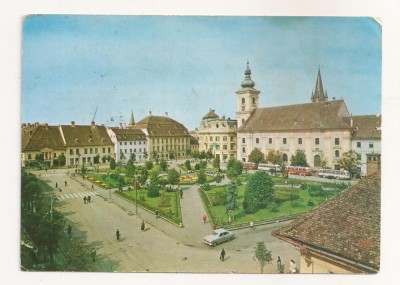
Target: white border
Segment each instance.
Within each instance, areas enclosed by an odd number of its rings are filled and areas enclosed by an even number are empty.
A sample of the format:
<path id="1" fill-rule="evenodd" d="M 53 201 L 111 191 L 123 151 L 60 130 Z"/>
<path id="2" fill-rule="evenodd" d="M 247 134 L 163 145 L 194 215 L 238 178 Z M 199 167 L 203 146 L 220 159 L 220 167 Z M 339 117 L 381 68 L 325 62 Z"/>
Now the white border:
<path id="1" fill-rule="evenodd" d="M 163 284 L 199 284 L 210 283 L 239 284 L 251 282 L 251 284 L 268 283 L 288 284 L 294 282 L 298 284 L 339 284 L 382 284 L 386 281 L 390 284 L 399 279 L 399 231 L 400 223 L 398 219 L 399 195 L 398 185 L 399 167 L 393 165 L 399 161 L 399 147 L 397 147 L 400 117 L 399 81 L 399 53 L 400 1 L 392 0 L 337 0 L 333 1 L 313 0 L 229 0 L 218 1 L 208 0 L 195 2 L 187 0 L 149 0 L 145 1 L 133 0 L 82 0 L 78 1 L 56 0 L 29 1 L 17 0 L 0 0 L 1 62 L 0 74 L 2 106 L 1 116 L 2 156 L 6 158 L 1 160 L 1 224 L 2 232 L 0 236 L 1 253 L 0 262 L 1 279 L 13 284 L 28 281 L 29 285 L 38 284 L 70 284 L 71 282 L 105 284 L 115 283 L 122 284 L 140 283 Z M 380 274 L 364 276 L 348 275 L 343 276 L 307 275 L 286 276 L 278 275 L 237 275 L 215 274 L 134 274 L 48 273 L 24 273 L 19 271 L 19 175 L 21 87 L 21 31 L 22 17 L 29 14 L 55 14 L 150 15 L 247 15 L 318 16 L 373 16 L 378 18 L 383 27 L 383 79 L 382 86 L 383 140 L 382 144 L 383 154 L 382 211 L 381 270 Z"/>

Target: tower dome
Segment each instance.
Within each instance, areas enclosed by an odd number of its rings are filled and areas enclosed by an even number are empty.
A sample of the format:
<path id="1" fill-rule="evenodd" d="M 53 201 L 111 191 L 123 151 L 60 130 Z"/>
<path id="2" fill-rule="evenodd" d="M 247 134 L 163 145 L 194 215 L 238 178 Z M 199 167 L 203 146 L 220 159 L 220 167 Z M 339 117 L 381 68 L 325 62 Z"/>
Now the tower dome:
<path id="1" fill-rule="evenodd" d="M 247 66 L 245 72 L 245 78 L 241 84 L 242 88 L 254 88 L 255 84 L 255 83 L 251 78 L 251 71 L 249 67 L 249 63 L 247 60 Z"/>

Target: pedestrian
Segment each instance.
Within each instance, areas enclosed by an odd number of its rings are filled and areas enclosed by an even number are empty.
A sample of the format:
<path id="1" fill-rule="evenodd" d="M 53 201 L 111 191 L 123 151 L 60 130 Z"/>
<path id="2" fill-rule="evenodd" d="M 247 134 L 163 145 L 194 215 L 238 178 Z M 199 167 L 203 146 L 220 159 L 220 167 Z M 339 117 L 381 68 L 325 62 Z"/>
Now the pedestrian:
<path id="1" fill-rule="evenodd" d="M 282 273 L 282 267 L 281 260 L 280 256 L 278 256 L 277 263 L 277 272 Z"/>
<path id="2" fill-rule="evenodd" d="M 85 195 L 83 199 L 84 200 L 84 204 L 88 203 L 87 202 L 87 197 Z"/>
<path id="3" fill-rule="evenodd" d="M 141 225 L 141 231 L 144 231 L 145 229 L 145 222 L 146 221 L 142 220 Z"/>
<path id="4" fill-rule="evenodd" d="M 181 188 L 180 191 L 180 198 L 183 199 L 183 192 Z"/>
<path id="5" fill-rule="evenodd" d="M 116 232 L 117 241 L 121 240 L 120 239 L 120 233 L 118 228 Z"/>
<path id="6" fill-rule="evenodd" d="M 297 273 L 297 267 L 294 260 L 292 258 L 290 261 L 290 273 Z"/>
<path id="7" fill-rule="evenodd" d="M 69 225 L 68 224 L 67 231 L 69 238 L 73 237 L 72 236 L 72 227 Z"/>
<path id="8" fill-rule="evenodd" d="M 91 201 L 91 197 L 90 194 L 87 198 L 88 203 L 92 202 Z"/>
<path id="9" fill-rule="evenodd" d="M 58 183 L 56 181 L 55 187 L 58 188 Z"/>
<path id="10" fill-rule="evenodd" d="M 213 225 L 213 230 L 216 230 L 217 228 L 217 227 L 214 223 Z"/>
<path id="11" fill-rule="evenodd" d="M 253 229 L 254 229 L 254 223 L 251 219 L 250 224 L 250 228 Z"/>
<path id="12" fill-rule="evenodd" d="M 228 222 L 229 224 L 233 221 L 232 220 L 231 216 L 228 216 Z"/>
<path id="13" fill-rule="evenodd" d="M 67 182 L 66 179 L 64 184 L 66 185 L 64 186 L 67 186 Z"/>
<path id="14" fill-rule="evenodd" d="M 159 213 L 157 209 L 155 212 L 156 218 L 160 217 L 159 216 Z"/>
<path id="15" fill-rule="evenodd" d="M 203 220 L 203 223 L 206 223 L 207 217 L 204 213 L 202 220 Z"/>
<path id="16" fill-rule="evenodd" d="M 225 248 L 223 248 L 220 254 L 220 260 L 223 261 L 224 261 L 226 253 L 224 249 Z"/>
<path id="17" fill-rule="evenodd" d="M 93 248 L 92 247 L 91 253 L 92 261 L 95 262 L 96 260 L 96 250 Z"/>
<path id="18" fill-rule="evenodd" d="M 91 187 L 92 191 L 94 189 L 94 185 L 92 183 Z"/>

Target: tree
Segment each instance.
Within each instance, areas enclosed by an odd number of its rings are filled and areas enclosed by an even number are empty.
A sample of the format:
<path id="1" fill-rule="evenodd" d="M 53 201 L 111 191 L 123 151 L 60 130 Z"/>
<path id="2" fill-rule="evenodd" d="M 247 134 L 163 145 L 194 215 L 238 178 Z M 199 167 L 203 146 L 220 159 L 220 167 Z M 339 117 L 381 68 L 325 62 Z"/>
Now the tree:
<path id="1" fill-rule="evenodd" d="M 277 164 L 282 165 L 283 163 L 283 156 L 282 158 L 283 153 L 278 150 L 276 150 L 278 151 L 272 150 L 268 152 L 266 159 L 269 162 L 273 164 Z"/>
<path id="2" fill-rule="evenodd" d="M 210 160 L 213 156 L 211 149 L 209 149 L 205 154 L 205 159 Z"/>
<path id="3" fill-rule="evenodd" d="M 110 168 L 111 170 L 115 170 L 116 166 L 116 163 L 114 158 L 111 158 L 110 161 Z"/>
<path id="4" fill-rule="evenodd" d="M 291 156 L 291 165 L 296 166 L 308 166 L 306 158 L 306 156 L 303 150 L 296 150 L 296 152 L 295 154 Z"/>
<path id="5" fill-rule="evenodd" d="M 66 158 L 64 154 L 60 154 L 58 157 L 58 161 L 60 166 L 65 166 L 66 162 Z"/>
<path id="6" fill-rule="evenodd" d="M 148 156 L 148 154 L 146 150 L 144 150 L 143 155 L 144 159 L 146 160 Z"/>
<path id="7" fill-rule="evenodd" d="M 222 179 L 222 175 L 218 174 L 215 176 L 215 181 L 217 184 L 221 183 Z"/>
<path id="8" fill-rule="evenodd" d="M 270 175 L 263 171 L 258 171 L 252 176 L 251 176 L 247 185 L 244 196 L 243 207 L 244 211 L 248 214 L 257 212 L 260 209 L 267 207 L 268 203 L 272 202 L 274 194 L 274 189 L 273 187 L 274 183 Z"/>
<path id="9" fill-rule="evenodd" d="M 39 162 L 43 162 L 44 160 L 44 154 L 42 153 L 38 154 L 35 155 L 35 160 Z"/>
<path id="10" fill-rule="evenodd" d="M 249 162 L 252 162 L 257 164 L 261 163 L 265 161 L 264 157 L 264 153 L 261 152 L 258 148 L 254 148 L 250 154 L 249 157 Z"/>
<path id="11" fill-rule="evenodd" d="M 207 191 L 211 190 L 211 185 L 210 184 L 206 182 L 207 183 L 205 183 L 201 186 L 202 190 Z"/>
<path id="12" fill-rule="evenodd" d="M 228 187 L 226 202 L 226 212 L 229 214 L 230 211 L 233 211 L 239 208 L 238 206 L 237 197 L 237 185 L 235 180 L 232 180 Z"/>
<path id="13" fill-rule="evenodd" d="M 147 182 L 148 176 L 148 171 L 146 169 L 142 169 L 141 174 L 139 177 L 139 182 L 142 186 L 143 185 Z"/>
<path id="14" fill-rule="evenodd" d="M 163 171 L 166 171 L 168 167 L 168 165 L 166 161 L 167 160 L 161 159 L 160 162 L 160 166 Z"/>
<path id="15" fill-rule="evenodd" d="M 232 180 L 242 173 L 243 166 L 241 162 L 232 158 L 228 160 L 226 173 L 227 177 Z"/>
<path id="16" fill-rule="evenodd" d="M 215 156 L 217 157 L 213 160 L 213 167 L 219 170 L 220 168 L 220 160 L 219 156 Z"/>
<path id="17" fill-rule="evenodd" d="M 206 181 L 206 175 L 204 170 L 200 170 L 198 174 L 197 184 L 198 182 L 201 185 L 205 183 Z"/>
<path id="18" fill-rule="evenodd" d="M 130 160 L 132 164 L 134 164 L 136 160 L 136 154 L 135 153 L 131 153 L 130 156 L 129 161 L 128 159 L 128 164 Z"/>
<path id="19" fill-rule="evenodd" d="M 153 162 L 151 161 L 146 161 L 145 166 L 145 167 L 147 170 L 151 170 L 153 167 Z"/>
<path id="20" fill-rule="evenodd" d="M 358 171 L 357 167 L 358 165 L 357 153 L 356 152 L 351 150 L 352 151 L 350 151 L 343 153 L 341 159 L 339 160 L 339 164 L 342 169 L 347 170 L 350 174 L 351 178 L 352 177 L 359 172 Z"/>
<path id="21" fill-rule="evenodd" d="M 186 160 L 185 162 L 185 166 L 187 170 L 191 170 L 191 165 L 189 160 Z"/>
<path id="22" fill-rule="evenodd" d="M 257 259 L 260 264 L 261 273 L 263 273 L 263 270 L 266 264 L 269 263 L 271 264 L 272 258 L 272 252 L 267 249 L 265 244 L 262 240 L 262 242 L 258 242 L 255 248 L 254 249 L 254 255 L 255 259 Z"/>
<path id="23" fill-rule="evenodd" d="M 173 185 L 175 185 L 179 183 L 180 179 L 180 175 L 178 171 L 174 168 L 171 168 L 168 172 L 167 178 L 169 183 Z"/>
<path id="24" fill-rule="evenodd" d="M 126 168 L 126 176 L 129 178 L 133 178 L 136 170 L 136 166 L 134 164 L 134 160 L 130 159 L 129 159 L 125 168 Z"/>
<path id="25" fill-rule="evenodd" d="M 147 190 L 147 196 L 150 197 L 159 197 L 159 189 L 158 185 L 159 183 L 158 174 L 157 172 L 153 172 L 152 175 L 150 182 L 150 184 Z"/>

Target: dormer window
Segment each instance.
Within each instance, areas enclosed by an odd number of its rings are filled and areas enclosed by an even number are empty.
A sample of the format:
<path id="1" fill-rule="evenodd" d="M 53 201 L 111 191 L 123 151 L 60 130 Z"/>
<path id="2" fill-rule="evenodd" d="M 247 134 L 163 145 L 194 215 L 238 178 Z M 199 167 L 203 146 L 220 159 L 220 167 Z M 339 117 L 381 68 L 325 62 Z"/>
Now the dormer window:
<path id="1" fill-rule="evenodd" d="M 79 143 L 79 141 L 77 137 L 75 140 L 75 143 Z"/>

